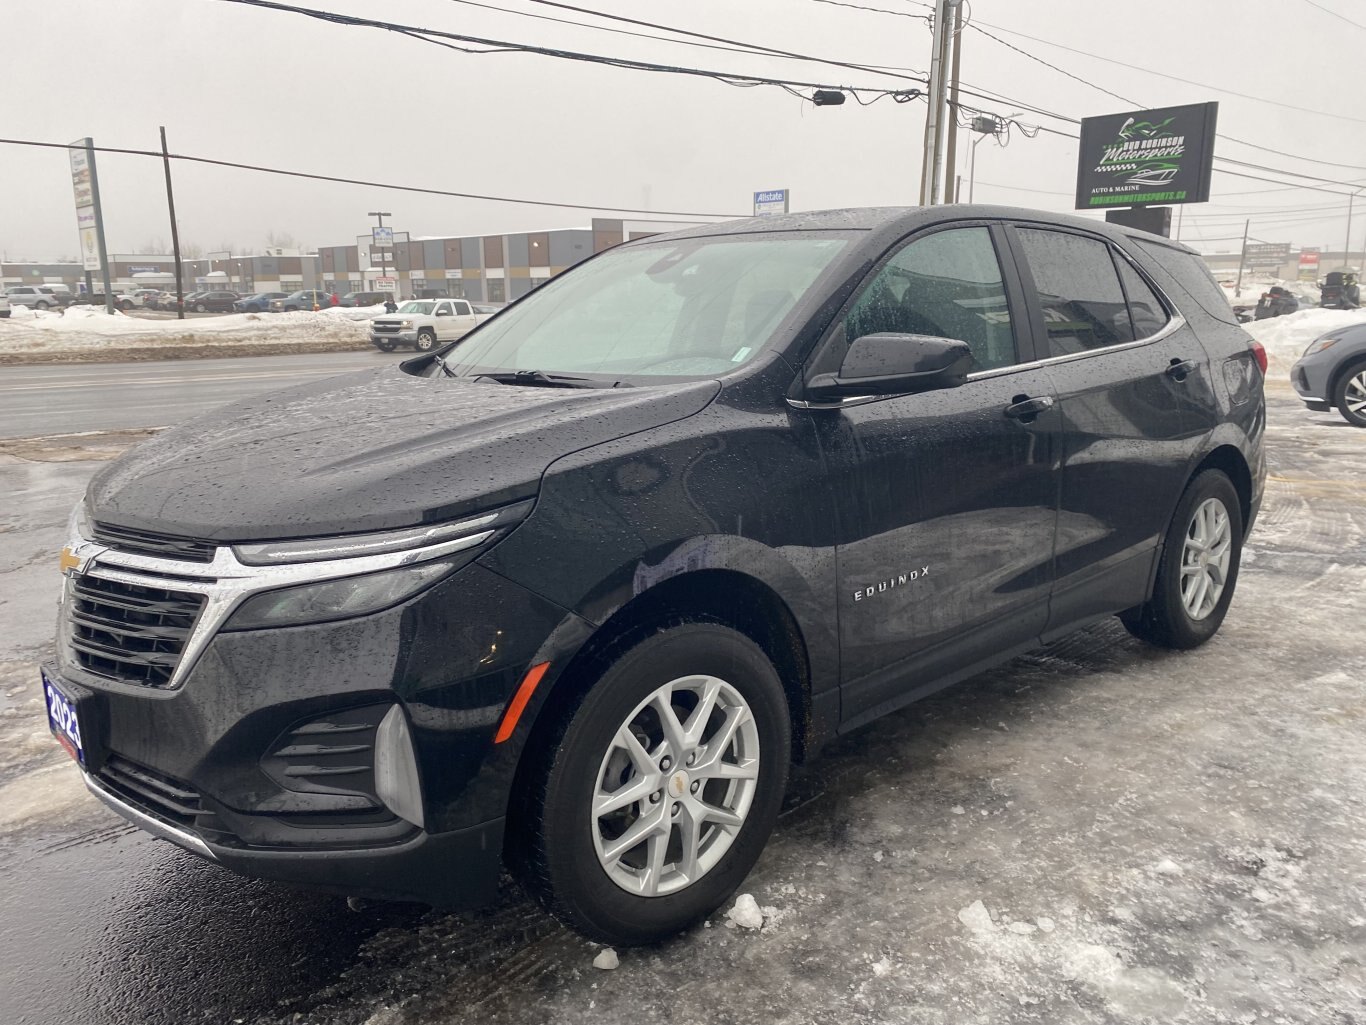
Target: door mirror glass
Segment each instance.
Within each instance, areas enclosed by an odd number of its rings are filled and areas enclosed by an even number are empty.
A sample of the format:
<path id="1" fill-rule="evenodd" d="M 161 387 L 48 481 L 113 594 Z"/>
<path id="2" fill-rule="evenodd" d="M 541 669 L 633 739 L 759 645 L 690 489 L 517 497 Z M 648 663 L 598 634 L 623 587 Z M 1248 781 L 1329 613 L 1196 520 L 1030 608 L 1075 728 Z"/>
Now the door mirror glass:
<path id="1" fill-rule="evenodd" d="M 807 396 L 818 402 L 844 397 L 911 393 L 957 387 L 963 383 L 975 364 L 968 342 L 924 335 L 892 333 L 876 333 L 859 337 L 849 347 L 837 374 L 821 374 L 812 378 L 806 389 Z"/>

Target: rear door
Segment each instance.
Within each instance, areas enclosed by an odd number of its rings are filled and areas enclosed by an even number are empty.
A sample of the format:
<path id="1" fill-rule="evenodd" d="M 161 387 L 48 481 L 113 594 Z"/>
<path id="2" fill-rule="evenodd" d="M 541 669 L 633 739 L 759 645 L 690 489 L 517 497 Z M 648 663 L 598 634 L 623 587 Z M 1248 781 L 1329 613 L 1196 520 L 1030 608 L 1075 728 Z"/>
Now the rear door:
<path id="1" fill-rule="evenodd" d="M 456 337 L 461 337 L 476 326 L 476 319 L 469 303 L 463 300 L 453 300 L 452 304 L 455 311 L 455 315 L 457 331 Z"/>
<path id="2" fill-rule="evenodd" d="M 885 256 L 807 370 L 811 374 L 837 368 L 850 339 L 884 331 L 963 339 L 973 351 L 977 368 L 961 388 L 810 406 L 831 472 L 827 490 L 837 509 L 838 606 L 842 671 L 842 717 L 848 726 L 879 714 L 1006 650 L 1033 645 L 1046 622 L 1058 487 L 1057 426 L 1048 372 L 1033 363 L 1027 314 L 1000 227 L 981 222 L 958 222 L 917 235 Z"/>
<path id="3" fill-rule="evenodd" d="M 1186 481 L 1191 453 L 1202 428 L 1193 412 L 1192 391 L 1204 389 L 1208 377 L 1203 348 L 1172 307 L 1128 257 L 1104 238 L 1054 226 L 1020 223 L 1011 228 L 1034 326 L 1059 404 L 1063 457 L 1056 552 L 1056 577 L 1047 634 L 1139 603 L 1146 599 L 1157 550 Z"/>

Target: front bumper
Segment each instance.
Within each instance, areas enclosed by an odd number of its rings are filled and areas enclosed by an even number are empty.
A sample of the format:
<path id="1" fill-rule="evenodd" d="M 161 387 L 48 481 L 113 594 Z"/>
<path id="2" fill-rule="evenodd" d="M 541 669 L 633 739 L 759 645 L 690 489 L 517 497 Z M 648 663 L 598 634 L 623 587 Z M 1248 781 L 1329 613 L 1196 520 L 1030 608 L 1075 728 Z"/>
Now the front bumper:
<path id="1" fill-rule="evenodd" d="M 199 649 L 186 672 L 140 682 L 74 653 L 70 635 L 72 588 L 100 566 L 98 553 L 69 583 L 59 637 L 60 662 L 43 668 L 77 707 L 85 750 L 85 783 L 98 798 L 149 832 L 241 874 L 352 894 L 424 901 L 446 907 L 475 906 L 496 894 L 504 819 L 525 734 L 495 746 L 494 733 L 528 666 L 542 660 L 563 666 L 589 632 L 581 620 L 474 562 L 404 602 L 380 612 L 335 622 L 216 633 Z M 423 829 L 394 813 L 378 795 L 379 723 L 398 704 L 409 725 Z M 137 600 L 156 598 L 144 587 Z"/>
<path id="2" fill-rule="evenodd" d="M 394 332 L 377 332 L 372 330 L 370 334 L 370 340 L 372 344 L 383 342 L 398 344 L 415 345 L 417 340 L 417 329 L 411 329 Z"/>
<path id="3" fill-rule="evenodd" d="M 363 897 L 424 902 L 442 908 L 461 909 L 487 904 L 497 892 L 504 826 L 504 818 L 438 834 L 421 832 L 402 842 L 380 847 L 318 851 L 299 851 L 220 846 L 141 807 L 112 790 L 92 774 L 83 772 L 83 780 L 90 793 L 112 810 L 149 833 L 244 876 L 281 882 L 292 886 Z"/>
<path id="4" fill-rule="evenodd" d="M 1292 385 L 1301 399 L 1310 409 L 1318 411 L 1327 411 L 1332 408 L 1328 391 L 1331 362 L 1318 360 L 1312 357 L 1298 359 L 1289 372 Z"/>

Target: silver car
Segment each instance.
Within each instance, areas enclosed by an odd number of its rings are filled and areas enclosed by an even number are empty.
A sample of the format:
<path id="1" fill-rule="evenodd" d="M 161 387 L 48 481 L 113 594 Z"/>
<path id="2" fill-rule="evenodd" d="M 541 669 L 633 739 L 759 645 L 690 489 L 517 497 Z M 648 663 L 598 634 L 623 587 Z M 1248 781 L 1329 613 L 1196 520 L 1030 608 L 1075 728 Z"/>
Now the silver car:
<path id="1" fill-rule="evenodd" d="M 1291 369 L 1291 382 L 1307 406 L 1315 411 L 1330 411 L 1334 406 L 1351 425 L 1366 428 L 1366 323 L 1330 331 L 1314 340 Z"/>

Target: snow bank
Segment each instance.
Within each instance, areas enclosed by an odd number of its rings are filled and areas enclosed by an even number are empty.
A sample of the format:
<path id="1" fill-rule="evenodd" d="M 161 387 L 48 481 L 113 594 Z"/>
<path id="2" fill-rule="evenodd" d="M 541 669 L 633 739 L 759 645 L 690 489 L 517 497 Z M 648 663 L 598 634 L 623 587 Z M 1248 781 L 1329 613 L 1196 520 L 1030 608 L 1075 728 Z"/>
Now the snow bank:
<path id="1" fill-rule="evenodd" d="M 330 341 L 342 343 L 368 339 L 368 318 L 383 306 L 353 310 L 303 311 L 275 314 L 250 313 L 186 319 L 148 319 L 86 307 L 72 307 L 63 314 L 47 311 L 14 310 L 8 320 L 0 320 L 0 354 L 150 346 L 163 344 L 229 345 L 246 342 L 269 342 Z"/>
<path id="2" fill-rule="evenodd" d="M 1313 308 L 1280 317 L 1251 322 L 1244 325 L 1249 334 L 1265 347 L 1272 363 L 1287 371 L 1313 340 L 1333 330 L 1366 323 L 1366 309 L 1344 311 L 1327 309 Z"/>

